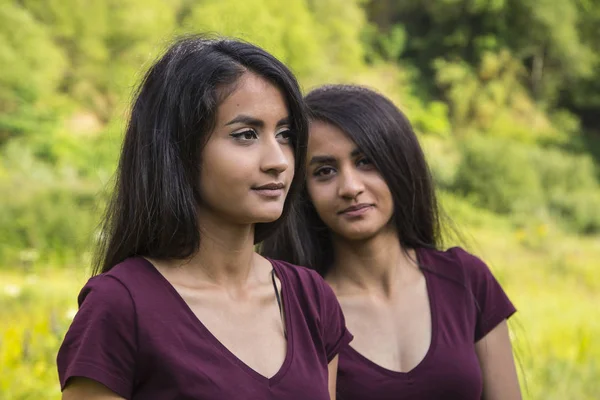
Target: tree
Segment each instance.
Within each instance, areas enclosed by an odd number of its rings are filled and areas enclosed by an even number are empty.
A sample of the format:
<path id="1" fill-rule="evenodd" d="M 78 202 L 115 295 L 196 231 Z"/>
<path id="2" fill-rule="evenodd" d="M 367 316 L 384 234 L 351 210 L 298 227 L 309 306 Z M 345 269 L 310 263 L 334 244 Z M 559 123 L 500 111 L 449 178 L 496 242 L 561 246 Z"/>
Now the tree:
<path id="1" fill-rule="evenodd" d="M 584 30 L 589 24 L 589 9 L 597 7 L 592 0 L 583 0 L 434 0 L 430 1 L 408 0 L 404 1 L 382 0 L 371 1 L 367 5 L 370 17 L 385 34 L 399 24 L 404 27 L 408 35 L 404 57 L 424 72 L 423 79 L 430 81 L 435 74 L 434 61 L 438 59 L 459 59 L 473 66 L 478 65 L 484 54 L 491 51 L 497 53 L 507 48 L 527 69 L 526 83 L 531 94 L 542 106 L 551 107 L 556 105 L 560 91 L 568 90 L 573 82 L 592 75 L 597 58 L 590 41 L 583 40 L 586 36 Z M 597 43 L 597 34 L 594 39 Z"/>
<path id="2" fill-rule="evenodd" d="M 66 63 L 64 55 L 60 48 L 54 44 L 46 27 L 34 20 L 27 10 L 10 2 L 1 2 L 0 7 L 0 74 L 0 147 L 10 138 L 41 130 L 45 120 L 51 119 L 53 103 L 56 99 L 54 94 L 65 71 Z"/>

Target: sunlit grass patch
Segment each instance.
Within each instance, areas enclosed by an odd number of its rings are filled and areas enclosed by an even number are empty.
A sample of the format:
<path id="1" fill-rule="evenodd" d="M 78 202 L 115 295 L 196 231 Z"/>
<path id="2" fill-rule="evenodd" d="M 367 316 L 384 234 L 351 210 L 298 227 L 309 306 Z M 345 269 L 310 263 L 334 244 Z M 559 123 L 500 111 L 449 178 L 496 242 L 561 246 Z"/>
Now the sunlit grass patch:
<path id="1" fill-rule="evenodd" d="M 58 348 L 76 311 L 76 296 L 81 285 L 85 280 L 82 273 L 67 270 L 52 269 L 41 273 L 21 273 L 17 270 L 0 272 L 0 399 L 47 399 L 60 398 L 55 360 Z"/>

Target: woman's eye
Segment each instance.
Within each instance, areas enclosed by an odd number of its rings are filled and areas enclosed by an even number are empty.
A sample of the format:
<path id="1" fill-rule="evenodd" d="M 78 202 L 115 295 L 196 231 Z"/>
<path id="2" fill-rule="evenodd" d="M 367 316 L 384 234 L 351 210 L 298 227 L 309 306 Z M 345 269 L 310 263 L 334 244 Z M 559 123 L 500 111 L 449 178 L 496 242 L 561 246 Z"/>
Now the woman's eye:
<path id="1" fill-rule="evenodd" d="M 358 160 L 357 163 L 358 166 L 370 166 L 372 164 L 370 160 L 367 158 L 362 158 Z"/>
<path id="2" fill-rule="evenodd" d="M 329 167 L 321 167 L 315 171 L 313 175 L 317 177 L 326 177 L 331 175 L 336 172 L 335 171 L 333 168 Z"/>
<path id="3" fill-rule="evenodd" d="M 283 131 L 282 131 L 277 134 L 277 138 L 282 142 L 285 143 L 289 143 L 291 139 L 292 135 L 292 134 L 291 130 L 287 129 Z"/>
<path id="4" fill-rule="evenodd" d="M 375 169 L 375 165 L 367 158 L 362 158 L 356 162 L 356 166 L 361 169 L 365 170 L 369 170 Z"/>
<path id="5" fill-rule="evenodd" d="M 231 135 L 233 138 L 241 140 L 252 140 L 257 138 L 258 137 L 255 131 L 253 130 L 245 130 L 245 131 L 233 133 Z"/>

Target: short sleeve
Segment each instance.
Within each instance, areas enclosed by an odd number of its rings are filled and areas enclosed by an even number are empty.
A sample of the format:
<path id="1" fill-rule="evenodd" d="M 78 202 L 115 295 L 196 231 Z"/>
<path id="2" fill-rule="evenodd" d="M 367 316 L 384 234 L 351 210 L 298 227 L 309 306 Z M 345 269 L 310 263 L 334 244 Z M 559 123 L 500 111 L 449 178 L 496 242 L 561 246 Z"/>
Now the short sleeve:
<path id="1" fill-rule="evenodd" d="M 126 287 L 117 279 L 108 275 L 100 275 L 89 280 L 80 293 L 78 298 L 79 308 L 66 335 L 57 355 L 57 363 L 61 389 L 64 390 L 69 379 L 73 377 L 84 377 L 97 381 L 124 398 L 130 398 L 133 389 L 136 348 L 136 323 L 134 305 L 130 294 Z"/>
<path id="2" fill-rule="evenodd" d="M 474 341 L 477 342 L 484 337 L 500 323 L 514 314 L 516 309 L 501 286 L 488 267 L 481 259 L 461 249 L 457 249 L 458 254 L 466 271 L 468 281 L 476 302 L 477 314 L 477 319 L 475 329 Z"/>
<path id="3" fill-rule="evenodd" d="M 342 348 L 350 343 L 353 337 L 346 327 L 345 320 L 341 307 L 331 287 L 320 277 L 321 295 L 320 318 L 322 322 L 323 335 L 328 363 L 336 357 Z"/>

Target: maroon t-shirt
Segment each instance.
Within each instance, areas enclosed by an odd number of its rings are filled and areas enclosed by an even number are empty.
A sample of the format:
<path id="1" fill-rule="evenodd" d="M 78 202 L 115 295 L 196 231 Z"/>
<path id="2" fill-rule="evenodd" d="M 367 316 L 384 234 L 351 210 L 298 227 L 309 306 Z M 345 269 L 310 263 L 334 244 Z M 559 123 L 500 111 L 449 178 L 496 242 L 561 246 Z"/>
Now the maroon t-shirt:
<path id="1" fill-rule="evenodd" d="M 386 369 L 365 358 L 350 346 L 346 346 L 340 351 L 337 387 L 339 400 L 477 400 L 481 399 L 483 386 L 481 371 L 474 345 L 502 321 L 511 316 L 516 310 L 488 268 L 481 260 L 459 248 L 452 248 L 445 252 L 418 248 L 417 256 L 426 280 L 432 319 L 432 336 L 430 346 L 423 360 L 409 372 L 404 373 Z"/>
<path id="2" fill-rule="evenodd" d="M 281 283 L 287 338 L 287 353 L 281 369 L 271 378 L 264 377 L 246 365 L 217 340 L 198 319 L 177 292 L 152 264 L 142 258 L 130 258 L 107 272 L 90 279 L 78 296 L 79 309 L 59 351 L 57 361 L 61 387 L 73 376 L 87 377 L 103 384 L 121 396 L 130 399 L 177 399 L 212 400 L 235 399 L 328 400 L 328 364 L 353 337 L 346 329 L 342 312 L 333 292 L 318 274 L 308 269 L 277 261 L 271 261 Z"/>

